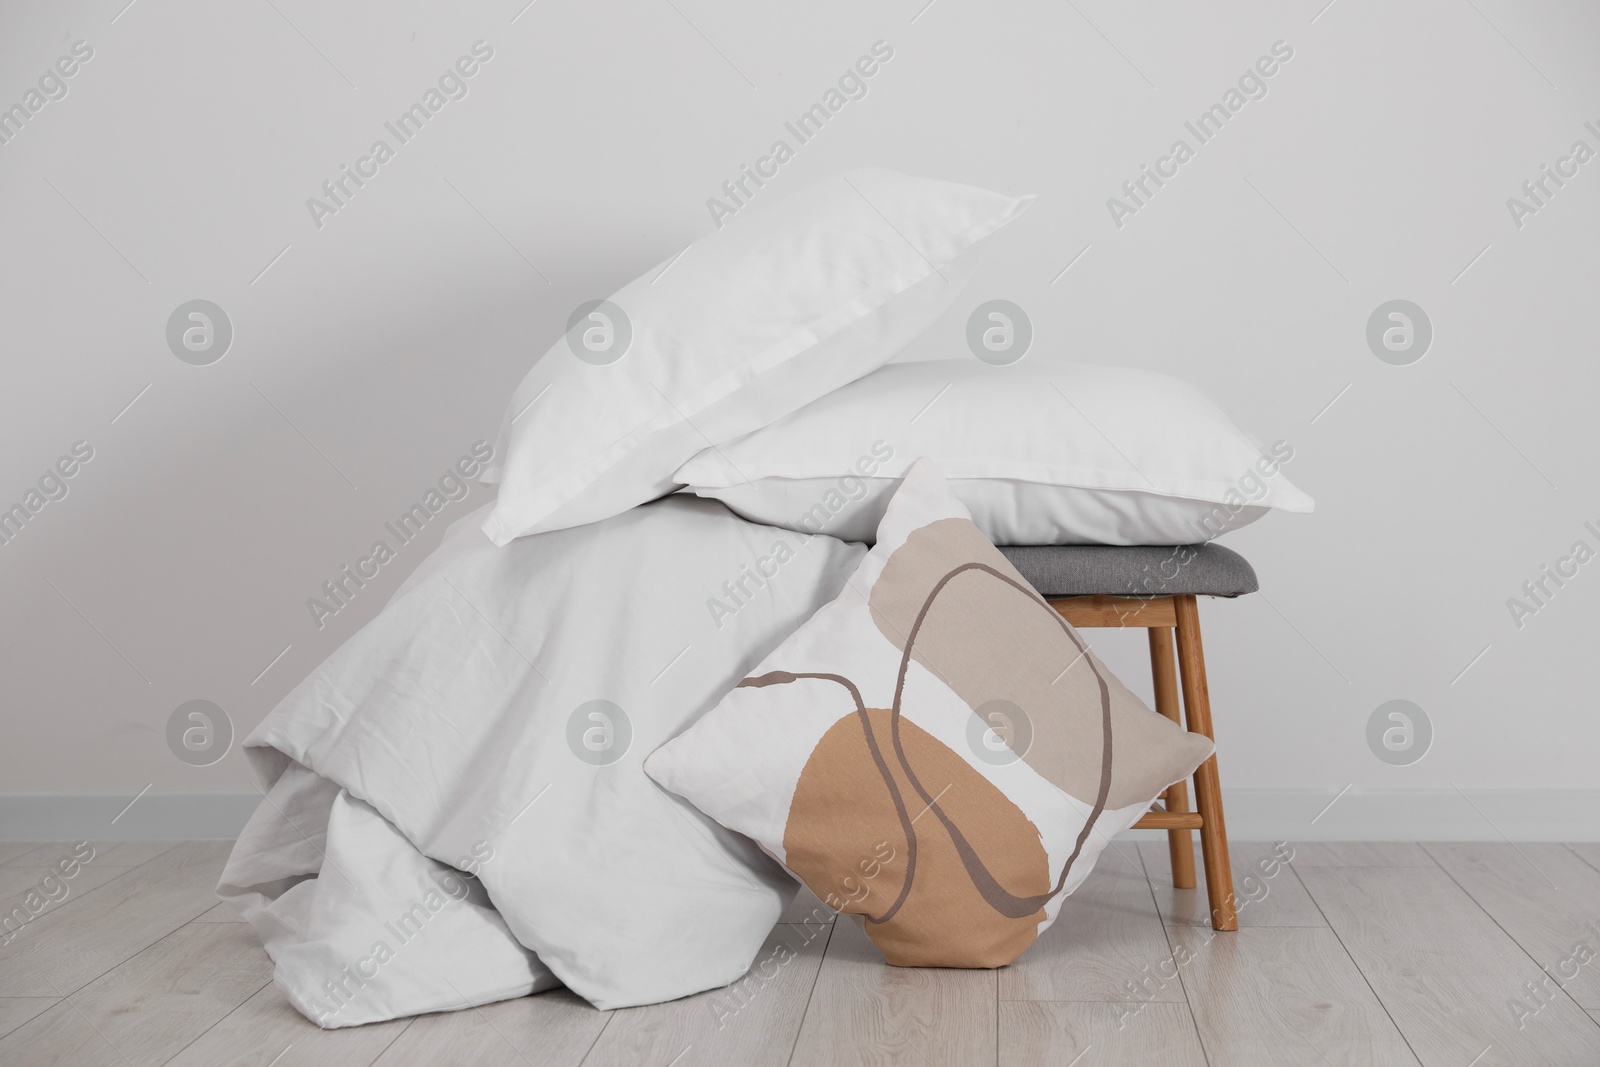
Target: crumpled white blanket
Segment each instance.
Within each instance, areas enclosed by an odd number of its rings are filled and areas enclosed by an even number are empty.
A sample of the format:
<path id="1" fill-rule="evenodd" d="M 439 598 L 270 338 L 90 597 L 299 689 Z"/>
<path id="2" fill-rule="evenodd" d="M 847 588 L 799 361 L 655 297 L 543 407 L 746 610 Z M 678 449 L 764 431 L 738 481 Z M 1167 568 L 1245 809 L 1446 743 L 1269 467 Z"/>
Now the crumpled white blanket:
<path id="1" fill-rule="evenodd" d="M 796 886 L 760 849 L 655 785 L 642 771 L 643 758 L 706 712 L 799 624 L 839 592 L 865 548 L 824 536 L 806 537 L 743 521 L 717 502 L 676 495 L 596 524 L 527 537 L 497 549 L 481 534 L 481 511 L 458 522 L 380 614 L 292 691 L 245 742 L 266 794 L 225 868 L 219 890 L 254 926 L 275 963 L 275 977 L 294 1006 L 325 1028 L 487 1003 L 563 984 L 601 1009 L 659 1002 L 727 984 L 744 974 Z"/>

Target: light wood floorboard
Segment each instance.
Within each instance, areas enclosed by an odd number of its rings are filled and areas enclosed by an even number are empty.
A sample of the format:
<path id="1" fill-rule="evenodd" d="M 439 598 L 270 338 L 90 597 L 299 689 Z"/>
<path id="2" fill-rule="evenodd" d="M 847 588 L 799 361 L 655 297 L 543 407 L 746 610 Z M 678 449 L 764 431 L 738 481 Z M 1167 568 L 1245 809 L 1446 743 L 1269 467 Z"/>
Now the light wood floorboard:
<path id="1" fill-rule="evenodd" d="M 228 842 L 193 842 L 179 845 L 88 893 L 75 903 L 42 915 L 24 927 L 0 956 L 0 996 L 63 996 L 71 993 L 216 905 L 215 886 L 230 847 Z"/>
<path id="2" fill-rule="evenodd" d="M 62 998 L 44 997 L 0 997 L 0 1039 L 58 1002 Z"/>
<path id="3" fill-rule="evenodd" d="M 1098 864 L 1075 893 L 1063 902 L 1057 919 L 1016 963 L 999 971 L 999 998 L 1003 1000 L 1072 1001 L 1117 1001 L 1130 996 L 1129 984 L 1138 982 L 1170 955 L 1170 946 L 1133 841 L 1116 841 L 1102 853 Z M 1178 1003 L 1184 1000 L 1180 984 L 1170 981 L 1153 993 L 1156 1000 Z"/>
<path id="4" fill-rule="evenodd" d="M 1281 847 L 1273 843 L 1230 842 L 1230 858 L 1240 927 L 1326 927 L 1327 923 L 1299 880 L 1295 878 L 1279 857 L 1297 855 L 1288 844 Z M 1211 922 L 1198 841 L 1193 846 L 1197 876 L 1197 888 L 1176 890 L 1171 884 L 1169 848 L 1165 840 L 1141 840 L 1138 846 L 1162 919 L 1167 923 L 1210 928 Z"/>
<path id="5" fill-rule="evenodd" d="M 86 894 L 134 869 L 137 853 L 129 852 L 119 854 L 125 865 L 107 865 L 98 851 L 89 862 L 78 861 L 70 847 L 53 844 L 42 846 L 30 844 L 28 851 L 13 854 L 11 864 L 0 864 L 0 930 L 0 948 L 22 935 L 22 930 L 34 920 L 80 899 Z M 72 870 L 71 876 L 64 875 L 62 870 Z M 168 849 L 178 843 L 165 843 Z"/>
<path id="6" fill-rule="evenodd" d="M 71 877 L 63 877 L 58 868 L 47 866 L 12 866 L 0 867 L 0 905 L 15 907 L 30 890 L 37 890 L 41 897 L 48 900 L 51 894 L 61 895 L 61 887 L 66 890 L 62 900 L 49 902 L 53 905 L 80 897 L 83 893 L 133 869 L 131 866 L 108 866 L 90 864 L 80 866 Z M 45 883 L 47 876 L 52 881 Z"/>
<path id="7" fill-rule="evenodd" d="M 325 1032 L 295 1012 L 270 980 L 271 965 L 252 929 L 213 895 L 227 843 L 163 843 L 97 852 L 66 899 L 30 922 L 0 952 L 0 1064 L 211 1067 L 425 1067 L 460 1064 L 521 1067 L 969 1064 L 1113 1065 L 1400 1064 L 1489 1067 L 1505 1064 L 1600 1065 L 1600 1004 L 1590 1003 L 1593 961 L 1568 985 L 1589 1012 L 1560 990 L 1519 1029 L 1508 1003 L 1570 948 L 1586 910 L 1600 910 L 1600 849 L 1557 845 L 1298 844 L 1291 866 L 1264 871 L 1273 846 L 1234 843 L 1233 859 L 1242 930 L 1215 935 L 1206 920 L 1204 889 L 1171 889 L 1164 840 L 1115 841 L 1051 930 L 1015 965 L 995 971 L 889 968 L 854 920 L 837 921 L 804 891 L 772 934 L 752 976 L 733 986 L 660 1005 L 601 1013 L 563 989 L 479 1008 Z M 70 846 L 51 843 L 0 852 L 24 863 L 0 864 L 0 893 L 25 893 Z"/>
<path id="8" fill-rule="evenodd" d="M 1579 843 L 1566 846 L 1595 870 L 1600 871 L 1600 843 Z"/>
<path id="9" fill-rule="evenodd" d="M 841 919 L 835 924 L 811 997 L 791 1063 L 797 1065 L 926 1065 L 962 1067 L 995 1063 L 997 1020 L 995 971 L 889 967 L 854 919 Z"/>
<path id="10" fill-rule="evenodd" d="M 40 842 L 0 842 L 0 866 L 6 865 L 17 858 L 23 856 L 39 847 Z"/>
<path id="11" fill-rule="evenodd" d="M 138 866 L 178 846 L 180 841 L 95 841 L 86 843 L 93 848 L 92 858 L 85 865 L 123 866 Z M 73 856 L 80 842 L 48 842 L 34 844 L 27 852 L 16 855 L 5 862 L 3 866 L 51 866 L 63 859 Z"/>
<path id="12" fill-rule="evenodd" d="M 1418 842 L 1298 842 L 1293 845 L 1295 852 L 1294 865 L 1301 867 L 1331 867 L 1436 866 L 1434 860 Z"/>
<path id="13" fill-rule="evenodd" d="M 609 1021 L 609 1013 L 601 1012 L 562 988 L 535 995 L 459 1011 L 417 1017 L 377 1060 L 374 1067 L 439 1067 L 448 1063 L 481 1067 L 577 1067 Z"/>
<path id="14" fill-rule="evenodd" d="M 1214 1062 L 1232 1067 L 1288 1067 L 1292 1065 L 1351 1064 L 1416 1065 L 1416 1058 L 1331 929 L 1246 927 L 1233 934 L 1186 926 L 1173 926 L 1175 961 L 1204 1045 Z"/>
<path id="15" fill-rule="evenodd" d="M 270 981 L 272 965 L 247 926 L 213 924 L 188 926 L 174 932 L 0 1039 L 0 1063 L 21 1064 L 122 1062 L 133 1067 L 155 1067 L 166 1062 Z M 74 1050 L 64 1061 L 54 1059 L 63 1048 Z"/>
<path id="16" fill-rule="evenodd" d="M 720 990 L 714 990 L 663 1005 L 616 1010 L 584 1062 L 584 1067 L 629 1067 L 647 1063 L 691 1067 L 704 1064 L 772 1065 L 778 1067 L 787 1064 L 810 1000 L 833 926 L 818 922 L 805 925 L 780 924 L 768 938 L 746 979 Z"/>
<path id="17" fill-rule="evenodd" d="M 130 867 L 110 867 L 88 865 L 79 867 L 72 878 L 63 878 L 54 867 L 0 867 L 0 920 L 15 938 L 27 937 L 27 928 L 33 921 L 82 899 L 88 893 L 134 869 Z M 32 917 L 25 922 L 18 922 L 18 908 Z M 4 943 L 4 935 L 0 933 L 0 944 Z"/>
<path id="18" fill-rule="evenodd" d="M 268 984 L 194 1040 L 169 1062 L 169 1067 L 348 1067 L 364 1067 L 376 1060 L 414 1021 L 406 1019 L 324 1031 L 294 1009 L 275 984 Z"/>
<path id="19" fill-rule="evenodd" d="M 1424 1065 L 1494 1067 L 1513 1064 L 1591 1065 L 1600 1061 L 1600 1043 L 1582 1010 L 1566 997 L 1553 998 L 1521 1027 L 1509 1004 L 1540 972 L 1524 951 L 1439 867 L 1299 867 L 1295 870 L 1328 918 L 1331 926 Z"/>
<path id="20" fill-rule="evenodd" d="M 1208 1067 L 1189 1012 L 1181 1004 L 1149 1003 L 1136 1013 L 1123 1015 L 1111 1003 L 1006 1001 L 1000 1004 L 999 1064 L 1003 1067 L 1066 1067 L 1069 1063 L 1087 1067 L 1104 1064 L 1159 1065 L 1166 1067 Z"/>
<path id="21" fill-rule="evenodd" d="M 1580 1007 L 1600 1011 L 1600 874 L 1562 845 L 1529 843 L 1464 844 L 1429 844 L 1428 849 L 1438 862 Z"/>

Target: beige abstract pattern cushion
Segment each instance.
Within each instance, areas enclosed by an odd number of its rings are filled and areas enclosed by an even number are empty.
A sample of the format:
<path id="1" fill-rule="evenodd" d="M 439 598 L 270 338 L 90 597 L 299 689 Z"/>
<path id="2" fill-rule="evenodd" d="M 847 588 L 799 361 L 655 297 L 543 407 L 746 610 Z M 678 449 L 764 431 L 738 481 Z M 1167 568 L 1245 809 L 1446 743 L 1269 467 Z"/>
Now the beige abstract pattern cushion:
<path id="1" fill-rule="evenodd" d="M 822 608 L 695 725 L 649 756 L 644 768 L 655 780 L 723 824 L 754 839 L 833 908 L 856 916 L 891 964 L 908 966 L 998 967 L 1015 960 L 1057 916 L 1062 900 L 1084 880 L 1110 837 L 1132 825 L 1166 786 L 1188 775 L 1212 750 L 1211 742 L 1155 714 L 1121 684 L 981 533 L 930 463 L 913 465 L 887 509 L 876 543 L 837 599 Z"/>

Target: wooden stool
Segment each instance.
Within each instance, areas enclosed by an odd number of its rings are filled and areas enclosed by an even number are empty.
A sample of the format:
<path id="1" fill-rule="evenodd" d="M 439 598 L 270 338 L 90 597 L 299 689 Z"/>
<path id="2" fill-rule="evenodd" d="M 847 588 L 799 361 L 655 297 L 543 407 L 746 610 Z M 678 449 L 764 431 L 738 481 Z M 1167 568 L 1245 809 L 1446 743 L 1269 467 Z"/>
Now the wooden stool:
<path id="1" fill-rule="evenodd" d="M 1156 710 L 1174 722 L 1214 740 L 1197 603 L 1198 595 L 1233 597 L 1258 589 L 1255 572 L 1241 556 L 1217 544 L 1167 547 L 1067 546 L 1007 547 L 1000 550 L 1067 621 L 1076 627 L 1144 627 L 1148 632 Z M 1167 830 L 1174 887 L 1196 887 L 1190 830 L 1199 830 L 1213 928 L 1222 932 L 1238 929 L 1216 755 L 1210 756 L 1193 774 L 1197 811 L 1190 810 L 1187 782 L 1176 783 L 1165 792 L 1162 803 L 1143 816 L 1133 828 Z"/>

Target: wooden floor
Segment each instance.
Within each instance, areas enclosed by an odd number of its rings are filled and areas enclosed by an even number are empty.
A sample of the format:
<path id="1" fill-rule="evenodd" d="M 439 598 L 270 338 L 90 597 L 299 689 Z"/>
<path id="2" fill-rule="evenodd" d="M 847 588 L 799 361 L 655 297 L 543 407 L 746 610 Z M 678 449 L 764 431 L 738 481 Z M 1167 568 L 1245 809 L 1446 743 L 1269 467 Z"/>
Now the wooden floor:
<path id="1" fill-rule="evenodd" d="M 212 895 L 228 846 L 221 842 L 105 844 L 70 883 L 71 891 L 0 948 L 0 1065 L 56 1064 L 296 1067 L 300 1065 L 550 1065 L 835 1064 L 1270 1065 L 1421 1064 L 1442 1067 L 1600 1065 L 1600 844 L 1300 844 L 1289 866 L 1261 865 L 1272 845 L 1236 845 L 1233 856 L 1241 930 L 1215 935 L 1205 923 L 1203 890 L 1172 890 L 1162 838 L 1119 838 L 1055 924 L 1020 961 L 998 972 L 888 968 L 852 922 L 817 928 L 786 921 L 771 935 L 795 953 L 767 984 L 752 982 L 739 1002 L 725 990 L 654 1007 L 598 1012 L 563 990 L 466 1011 L 323 1032 L 290 1009 L 270 981 L 271 966 L 252 931 Z M 0 903 L 9 911 L 69 850 L 69 845 L 0 844 Z M 810 907 L 802 900 L 785 918 L 798 920 Z"/>

